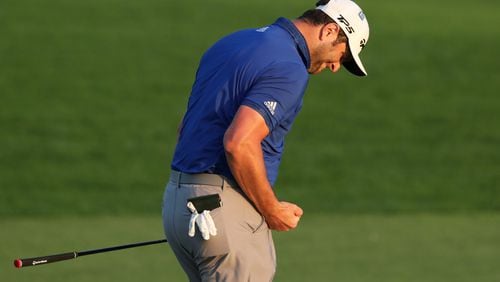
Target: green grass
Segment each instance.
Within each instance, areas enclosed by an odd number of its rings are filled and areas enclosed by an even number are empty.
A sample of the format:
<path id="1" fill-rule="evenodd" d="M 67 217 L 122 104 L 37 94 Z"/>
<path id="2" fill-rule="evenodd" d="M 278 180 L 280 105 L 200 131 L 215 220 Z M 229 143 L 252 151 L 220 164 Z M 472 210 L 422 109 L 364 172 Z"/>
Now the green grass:
<path id="1" fill-rule="evenodd" d="M 421 282 L 500 281 L 497 263 L 500 259 L 500 103 L 500 60 L 496 52 L 500 48 L 499 3 L 490 0 L 468 1 L 359 1 L 371 25 L 370 39 L 361 56 L 370 75 L 360 80 L 344 72 L 311 77 L 303 108 L 289 136 L 276 189 L 280 198 L 299 203 L 306 212 L 298 231 L 275 234 L 279 263 L 276 281 Z M 280 16 L 294 18 L 309 6 L 303 1 L 264 1 L 241 2 L 226 0 L 203 1 L 123 0 L 1 0 L 0 5 L 0 181 L 0 281 L 182 281 L 185 277 L 167 246 L 153 246 L 94 256 L 55 264 L 18 270 L 11 267 L 12 259 L 161 238 L 160 206 L 179 121 L 183 113 L 197 65 L 204 50 L 220 37 L 241 28 L 266 26 Z"/>
<path id="2" fill-rule="evenodd" d="M 176 127 L 183 113 L 198 61 L 203 51 L 221 36 L 240 28 L 265 26 L 279 16 L 296 17 L 308 6 L 300 1 L 254 1 L 240 4 L 229 0 L 184 2 L 150 0 L 146 1 L 7 0 L 0 2 L 0 91 L 2 106 L 0 113 L 0 216 L 79 214 L 152 214 L 158 212 L 175 141 Z M 500 46 L 498 4 L 493 1 L 422 1 L 411 4 L 391 0 L 380 3 L 361 1 L 372 27 L 368 46 L 362 55 L 369 73 L 368 78 L 360 79 L 341 72 L 333 77 L 327 73 L 312 77 L 303 109 L 289 137 L 276 190 L 281 197 L 298 202 L 308 209 L 320 212 L 364 213 L 377 212 L 439 212 L 500 211 L 500 118 L 499 77 L 497 50 Z"/>
<path id="3" fill-rule="evenodd" d="M 346 281 L 395 282 L 484 281 L 498 281 L 500 274 L 495 265 L 499 258 L 500 238 L 499 215 L 399 215 L 395 216 L 379 215 L 356 216 L 316 215 L 306 216 L 297 232 L 279 234 L 276 241 L 280 256 L 277 281 Z"/>
<path id="4" fill-rule="evenodd" d="M 274 234 L 278 258 L 278 271 L 275 281 L 314 281 L 427 282 L 489 282 L 500 281 L 500 272 L 497 263 L 500 259 L 500 216 L 491 214 L 453 215 L 327 215 L 309 214 L 307 211 L 296 231 Z M 16 270 L 12 265 L 12 260 L 19 257 L 29 257 L 78 250 L 84 250 L 163 238 L 160 216 L 123 217 L 71 217 L 47 219 L 18 218 L 1 220 L 2 231 L 0 237 L 2 244 L 0 251 L 1 270 L 0 275 L 2 281 L 75 281 L 187 281 L 168 247 L 162 245 L 150 246 L 83 257 L 74 260 Z"/>

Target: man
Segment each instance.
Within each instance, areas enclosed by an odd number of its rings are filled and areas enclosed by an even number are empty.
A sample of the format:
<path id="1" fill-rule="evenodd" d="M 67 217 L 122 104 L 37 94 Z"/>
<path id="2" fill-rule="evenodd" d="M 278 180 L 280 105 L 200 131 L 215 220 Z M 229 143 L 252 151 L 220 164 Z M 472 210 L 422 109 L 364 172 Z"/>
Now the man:
<path id="1" fill-rule="evenodd" d="M 368 40 L 369 29 L 363 11 L 351 0 L 322 0 L 317 3 L 316 9 L 306 11 L 301 17 L 292 21 L 280 17 L 273 25 L 261 28 L 239 31 L 221 39 L 205 52 L 201 60 L 188 104 L 187 111 L 179 128 L 179 137 L 172 163 L 172 173 L 164 195 L 163 219 L 166 236 L 175 255 L 191 281 L 272 281 L 276 266 L 275 252 L 270 230 L 287 231 L 296 227 L 303 213 L 300 207 L 292 203 L 278 200 L 273 191 L 283 150 L 284 139 L 302 105 L 302 100 L 308 81 L 308 74 L 316 74 L 327 68 L 336 73 L 342 64 L 355 75 L 364 76 L 366 72 L 359 58 L 359 53 Z"/>

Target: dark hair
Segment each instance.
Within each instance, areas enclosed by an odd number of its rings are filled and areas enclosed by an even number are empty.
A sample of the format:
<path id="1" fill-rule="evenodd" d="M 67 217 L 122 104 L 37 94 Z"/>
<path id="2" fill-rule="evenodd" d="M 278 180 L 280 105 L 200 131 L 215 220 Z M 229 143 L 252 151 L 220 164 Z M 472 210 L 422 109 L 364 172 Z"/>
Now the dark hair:
<path id="1" fill-rule="evenodd" d="M 330 23 L 334 23 L 335 21 L 322 11 L 317 9 L 310 9 L 306 11 L 298 18 L 314 25 L 321 25 Z M 324 5 L 325 5 L 331 0 L 321 0 L 316 3 L 316 7 Z"/>
<path id="2" fill-rule="evenodd" d="M 330 0 L 319 0 L 315 5 L 316 7 L 319 6 L 328 4 Z"/>
<path id="3" fill-rule="evenodd" d="M 331 23 L 336 23 L 332 18 L 322 11 L 317 9 L 310 9 L 306 11 L 298 18 L 298 19 L 302 20 L 308 23 L 316 26 L 319 25 L 323 25 Z M 336 42 L 340 43 L 344 42 L 348 42 L 347 37 L 342 29 L 340 29 Z M 331 0 L 321 0 L 316 3 L 316 7 L 319 6 L 325 5 Z"/>

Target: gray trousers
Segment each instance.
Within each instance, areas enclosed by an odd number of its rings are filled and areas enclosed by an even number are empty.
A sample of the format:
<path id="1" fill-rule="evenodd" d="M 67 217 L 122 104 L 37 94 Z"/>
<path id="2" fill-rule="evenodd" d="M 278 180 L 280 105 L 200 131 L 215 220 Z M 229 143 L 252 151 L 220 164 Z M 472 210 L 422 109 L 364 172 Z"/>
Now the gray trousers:
<path id="1" fill-rule="evenodd" d="M 163 202 L 163 223 L 166 236 L 170 246 L 188 277 L 190 281 L 259 281 L 257 282 L 272 281 L 276 267 L 276 259 L 274 245 L 271 232 L 262 216 L 250 203 L 239 188 L 235 187 L 219 176 L 203 174 L 196 175 L 180 173 L 173 171 L 165 191 Z M 186 206 L 188 198 L 213 194 L 220 194 L 223 206 L 215 209 L 210 212 L 217 229 L 217 236 L 211 236 L 209 240 L 204 240 L 196 226 L 196 233 L 194 237 L 188 237 L 188 225 L 192 214 Z"/>

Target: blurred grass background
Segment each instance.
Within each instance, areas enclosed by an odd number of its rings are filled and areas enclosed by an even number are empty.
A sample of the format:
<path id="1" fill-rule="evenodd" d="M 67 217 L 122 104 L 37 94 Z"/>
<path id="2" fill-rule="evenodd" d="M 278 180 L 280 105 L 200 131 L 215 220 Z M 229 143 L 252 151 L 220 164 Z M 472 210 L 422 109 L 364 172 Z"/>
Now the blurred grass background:
<path id="1" fill-rule="evenodd" d="M 361 56 L 370 76 L 360 79 L 343 72 L 311 77 L 303 109 L 288 139 L 276 191 L 281 198 L 301 204 L 306 213 L 301 228 L 291 233 L 277 234 L 279 263 L 277 281 L 434 281 L 499 281 L 500 273 L 494 266 L 500 259 L 500 138 L 499 58 L 496 53 L 500 45 L 500 4 L 494 1 L 359 1 L 371 25 L 370 39 Z M 3 268 L 9 268 L 15 256 L 30 256 L 154 239 L 162 235 L 160 213 L 162 192 L 168 177 L 177 124 L 183 114 L 197 64 L 204 50 L 220 37 L 237 29 L 269 25 L 279 16 L 293 18 L 314 5 L 314 1 L 264 1 L 240 2 L 225 0 L 203 1 L 59 0 L 1 0 L 0 5 L 0 216 L 0 238 L 7 246 L 0 254 Z M 146 259 L 130 261 L 126 254 L 101 255 L 103 260 L 128 267 L 117 267 L 101 281 L 137 281 L 140 277 L 161 281 L 171 277 L 183 277 L 168 247 L 129 251 Z M 79 281 L 104 278 L 105 266 L 88 267 L 81 261 L 19 271 L 9 270 L 2 281 L 51 281 L 81 270 Z M 384 235 L 384 244 L 375 250 L 369 247 L 372 229 Z M 155 257 L 157 270 L 150 269 L 147 257 Z"/>
<path id="2" fill-rule="evenodd" d="M 499 281 L 498 261 L 500 252 L 498 223 L 500 219 L 499 214 L 463 215 L 410 214 L 400 215 L 337 215 L 305 214 L 300 226 L 295 231 L 286 233 L 275 233 L 275 241 L 278 254 L 278 269 L 275 281 L 301 282 L 306 281 L 392 282 L 444 282 Z M 0 233 L 1 246 L 0 251 L 0 278 L 4 281 L 64 281 L 81 282 L 94 281 L 98 282 L 117 281 L 188 281 L 167 245 L 157 245 L 83 257 L 72 260 L 41 266 L 24 268 L 19 270 L 10 265 L 16 256 L 34 256 L 72 251 L 77 247 L 85 250 L 153 239 L 151 234 L 160 234 L 163 226 L 156 216 L 122 216 L 118 217 L 94 216 L 90 217 L 75 217 L 32 219 L 11 218 L 2 220 L 2 228 L 10 231 Z"/>

